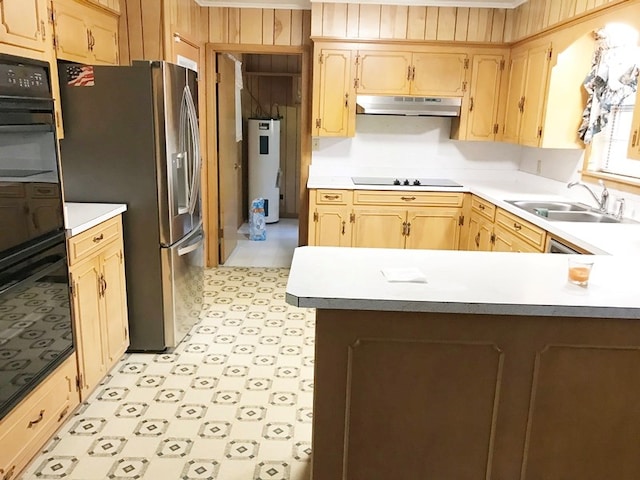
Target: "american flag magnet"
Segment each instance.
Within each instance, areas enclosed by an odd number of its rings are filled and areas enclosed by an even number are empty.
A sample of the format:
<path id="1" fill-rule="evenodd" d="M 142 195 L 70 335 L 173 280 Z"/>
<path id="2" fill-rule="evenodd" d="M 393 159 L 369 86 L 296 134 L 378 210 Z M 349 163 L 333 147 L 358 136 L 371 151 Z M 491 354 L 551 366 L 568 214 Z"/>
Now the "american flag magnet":
<path id="1" fill-rule="evenodd" d="M 70 86 L 86 87 L 95 85 L 94 71 L 94 67 L 90 65 L 70 65 L 66 67 L 67 77 L 67 84 Z"/>

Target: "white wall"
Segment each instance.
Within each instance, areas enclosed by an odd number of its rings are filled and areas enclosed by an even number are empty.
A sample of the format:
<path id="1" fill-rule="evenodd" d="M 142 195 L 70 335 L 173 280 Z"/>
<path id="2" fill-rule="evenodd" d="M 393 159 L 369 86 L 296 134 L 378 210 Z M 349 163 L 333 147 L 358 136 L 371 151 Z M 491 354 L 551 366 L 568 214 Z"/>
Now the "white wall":
<path id="1" fill-rule="evenodd" d="M 498 169 L 515 170 L 519 169 L 520 147 L 503 143 L 454 141 L 449 139 L 451 119 L 436 117 L 410 117 L 378 115 L 357 115 L 356 134 L 353 138 L 319 138 L 319 149 L 312 152 L 312 164 L 316 167 L 356 170 L 369 169 L 377 171 L 392 170 L 398 174 L 404 171 L 454 169 Z"/>
<path id="2" fill-rule="evenodd" d="M 373 115 L 357 115 L 356 134 L 353 138 L 318 138 L 319 148 L 312 152 L 312 165 L 316 172 L 329 175 L 353 174 L 379 176 L 427 176 L 450 170 L 473 171 L 478 174 L 483 171 L 490 175 L 491 170 L 518 170 L 565 183 L 580 179 L 584 150 L 546 149 L 532 148 L 498 142 L 479 142 L 453 141 L 449 137 L 451 119 L 436 117 L 412 117 Z M 616 199 L 622 197 L 626 200 L 626 216 L 640 220 L 640 196 L 611 189 L 610 208 L 614 208 Z M 584 189 L 578 187 L 566 190 L 568 197 L 593 205 L 594 201 Z M 592 183 L 594 191 L 599 194 L 602 188 Z"/>

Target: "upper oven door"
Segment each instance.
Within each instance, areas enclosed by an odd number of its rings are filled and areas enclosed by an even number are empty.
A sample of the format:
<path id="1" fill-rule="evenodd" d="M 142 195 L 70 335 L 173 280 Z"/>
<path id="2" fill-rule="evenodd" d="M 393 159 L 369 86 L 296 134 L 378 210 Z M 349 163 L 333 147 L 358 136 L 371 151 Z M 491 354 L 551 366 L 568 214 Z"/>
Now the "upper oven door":
<path id="1" fill-rule="evenodd" d="M 50 90 L 48 64 L 0 55 L 0 226 L 0 259 L 43 238 L 60 233 L 64 228 L 63 211 L 53 105 Z"/>

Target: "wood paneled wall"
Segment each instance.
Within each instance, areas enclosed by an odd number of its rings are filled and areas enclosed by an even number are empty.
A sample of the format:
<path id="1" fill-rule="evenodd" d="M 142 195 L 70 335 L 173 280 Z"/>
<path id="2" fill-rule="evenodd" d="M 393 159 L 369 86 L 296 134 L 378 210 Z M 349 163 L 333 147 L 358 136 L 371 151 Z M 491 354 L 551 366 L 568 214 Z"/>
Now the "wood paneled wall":
<path id="1" fill-rule="evenodd" d="M 515 9 L 410 6 L 332 3 L 312 2 L 311 35 L 317 37 L 345 39 L 467 42 L 496 43 L 513 43 L 574 18 L 613 4 L 628 2 L 632 0 L 530 0 Z"/>
<path id="2" fill-rule="evenodd" d="M 321 3 L 312 4 L 312 15 L 311 36 L 316 37 L 354 39 L 432 41 L 451 41 L 499 43 L 503 42 L 507 13 L 506 9 L 445 7 L 404 6 Z"/>
<path id="3" fill-rule="evenodd" d="M 629 0 L 529 0 L 517 8 L 509 11 L 507 18 L 505 29 L 504 42 L 515 42 L 553 27 L 567 21 L 605 7 L 621 3 L 630 3 Z"/>
<path id="4" fill-rule="evenodd" d="M 284 197 L 280 202 L 280 213 L 282 217 L 297 217 L 299 212 L 300 195 L 301 139 L 302 132 L 301 121 L 301 82 L 302 60 L 301 55 L 269 55 L 245 54 L 244 61 L 243 118 L 280 115 L 282 118 L 280 124 L 280 159 L 281 177 L 280 194 Z M 248 170 L 246 166 L 246 147 L 244 154 L 245 165 L 245 177 Z M 243 205 L 243 212 L 248 211 L 248 205 Z"/>
<path id="5" fill-rule="evenodd" d="M 310 44 L 311 11 L 305 10 L 211 7 L 208 9 L 209 25 L 209 42 L 219 44 L 233 44 L 275 46 L 301 46 Z"/>
<path id="6" fill-rule="evenodd" d="M 119 39 L 121 64 L 128 64 L 133 60 L 155 60 L 162 59 L 171 60 L 173 55 L 172 43 L 174 39 L 174 35 L 178 35 L 196 45 L 203 46 L 208 37 L 208 19 L 207 8 L 198 6 L 193 0 L 121 0 L 121 15 L 119 25 Z"/>

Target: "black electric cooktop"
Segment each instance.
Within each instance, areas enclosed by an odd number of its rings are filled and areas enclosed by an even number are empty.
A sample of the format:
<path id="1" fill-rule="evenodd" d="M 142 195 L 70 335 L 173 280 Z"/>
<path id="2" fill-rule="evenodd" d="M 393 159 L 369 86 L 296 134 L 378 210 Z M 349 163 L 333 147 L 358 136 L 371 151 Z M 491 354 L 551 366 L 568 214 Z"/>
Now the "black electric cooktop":
<path id="1" fill-rule="evenodd" d="M 416 187 L 461 187 L 463 186 L 449 179 L 437 178 L 417 178 L 395 177 L 351 177 L 353 184 L 362 186 L 366 185 L 375 186 L 393 186 Z"/>

